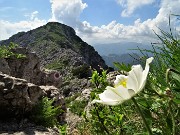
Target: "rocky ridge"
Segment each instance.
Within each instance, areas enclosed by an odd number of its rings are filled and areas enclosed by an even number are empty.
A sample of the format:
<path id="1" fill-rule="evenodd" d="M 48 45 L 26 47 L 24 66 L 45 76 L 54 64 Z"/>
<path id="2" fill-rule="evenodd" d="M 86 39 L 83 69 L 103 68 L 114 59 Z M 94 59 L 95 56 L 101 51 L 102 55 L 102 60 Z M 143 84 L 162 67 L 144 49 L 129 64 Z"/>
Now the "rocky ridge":
<path id="1" fill-rule="evenodd" d="M 91 66 L 92 68 L 99 69 L 99 66 L 103 68 L 107 68 L 107 67 L 104 61 L 94 48 L 86 43 L 81 38 L 77 36 L 73 28 L 70 27 L 66 25 L 56 22 L 50 22 L 45 25 L 33 30 L 31 30 L 27 32 L 20 32 L 14 35 L 7 40 L 1 41 L 0 44 L 3 45 L 7 45 L 11 42 L 13 42 L 21 46 L 28 48 L 29 50 L 33 52 L 34 50 L 41 60 L 41 65 L 47 67 L 47 68 L 56 69 L 62 72 L 62 74 L 66 76 L 68 72 L 77 67 L 84 65 Z"/>
<path id="2" fill-rule="evenodd" d="M 26 132 L 31 133 L 37 133 L 38 135 L 45 134 L 58 134 L 57 130 L 52 129 L 44 128 L 46 127 L 37 126 L 25 119 L 26 117 L 33 108 L 39 102 L 42 97 L 47 97 L 54 100 L 54 105 L 60 107 L 64 112 L 60 113 L 57 119 L 60 122 L 64 122 L 65 118 L 66 108 L 64 98 L 60 91 L 57 87 L 61 87 L 62 79 L 60 74 L 58 71 L 41 69 L 39 60 L 38 56 L 34 53 L 29 52 L 26 48 L 17 48 L 11 51 L 15 53 L 19 53 L 25 55 L 25 57 L 18 59 L 13 56 L 8 58 L 1 58 L 0 61 L 0 119 L 0 133 L 5 134 L 16 134 L 20 133 L 22 134 L 26 134 Z"/>

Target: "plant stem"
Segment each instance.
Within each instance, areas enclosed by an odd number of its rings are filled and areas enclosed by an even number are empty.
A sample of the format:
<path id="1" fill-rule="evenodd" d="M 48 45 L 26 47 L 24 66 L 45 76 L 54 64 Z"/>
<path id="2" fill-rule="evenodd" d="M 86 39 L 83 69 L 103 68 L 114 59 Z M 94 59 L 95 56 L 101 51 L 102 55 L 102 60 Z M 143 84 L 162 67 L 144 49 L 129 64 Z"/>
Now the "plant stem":
<path id="1" fill-rule="evenodd" d="M 153 135 L 153 134 L 144 116 L 141 110 L 134 97 L 133 96 L 132 100 L 134 103 L 136 107 L 139 112 L 139 113 L 141 116 L 146 128 L 149 133 L 149 135 Z"/>
<path id="2" fill-rule="evenodd" d="M 95 109 L 99 120 L 102 126 L 108 135 L 109 133 L 109 132 L 105 125 L 104 124 L 104 123 L 101 118 L 100 119 L 99 113 L 95 104 Z"/>
<path id="3" fill-rule="evenodd" d="M 175 135 L 175 121 L 172 109 L 172 108 L 171 104 L 172 106 L 171 102 L 172 104 L 171 100 L 169 103 L 169 107 L 170 113 L 172 120 L 172 135 Z"/>

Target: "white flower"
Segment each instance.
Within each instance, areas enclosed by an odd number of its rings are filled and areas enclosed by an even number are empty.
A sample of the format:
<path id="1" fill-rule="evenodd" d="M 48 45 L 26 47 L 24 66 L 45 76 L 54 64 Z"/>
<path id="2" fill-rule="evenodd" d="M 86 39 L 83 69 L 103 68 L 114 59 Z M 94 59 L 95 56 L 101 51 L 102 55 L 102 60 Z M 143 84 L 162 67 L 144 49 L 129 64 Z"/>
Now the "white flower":
<path id="1" fill-rule="evenodd" d="M 125 101 L 131 98 L 141 91 L 144 88 L 149 70 L 149 64 L 152 62 L 153 58 L 153 57 L 146 59 L 146 65 L 144 71 L 143 68 L 142 69 L 141 65 L 136 65 L 132 66 L 132 68 L 130 72 L 129 70 L 128 76 L 122 75 L 118 75 L 117 74 L 116 79 L 114 82 L 114 87 L 108 86 L 107 86 L 105 91 L 99 95 L 100 100 L 93 100 L 93 103 L 97 102 L 100 103 L 108 105 L 116 105 L 120 104 Z"/>

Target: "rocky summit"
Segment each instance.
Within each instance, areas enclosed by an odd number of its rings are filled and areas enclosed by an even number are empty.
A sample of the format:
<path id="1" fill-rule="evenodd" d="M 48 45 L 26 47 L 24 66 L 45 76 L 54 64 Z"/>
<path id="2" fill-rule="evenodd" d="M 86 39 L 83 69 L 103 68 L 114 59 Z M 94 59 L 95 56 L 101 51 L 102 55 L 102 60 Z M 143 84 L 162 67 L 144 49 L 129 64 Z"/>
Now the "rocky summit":
<path id="1" fill-rule="evenodd" d="M 59 113 L 56 118 L 59 123 L 63 123 L 68 115 L 66 115 L 67 111 L 65 102 L 65 98 L 76 93 L 81 93 L 85 89 L 90 88 L 90 83 L 89 78 L 91 74 L 91 69 L 101 70 L 101 68 L 107 69 L 105 62 L 92 46 L 89 45 L 77 36 L 73 28 L 57 22 L 50 22 L 45 25 L 33 30 L 26 32 L 20 32 L 14 35 L 7 40 L 0 41 L 0 45 L 8 45 L 12 42 L 20 46 L 9 51 L 15 54 L 21 54 L 26 57 L 18 58 L 13 56 L 0 58 L 0 129 L 0 134 L 12 133 L 13 134 L 31 134 L 32 132 L 39 135 L 44 134 L 60 134 L 55 128 L 50 129 L 44 127 L 40 127 L 25 118 L 34 111 L 31 110 L 41 101 L 42 97 L 48 97 L 49 99 L 53 99 L 53 105 L 60 108 L 62 112 Z"/>
<path id="2" fill-rule="evenodd" d="M 61 71 L 62 75 L 67 76 L 67 74 L 71 73 L 71 72 L 82 77 L 87 76 L 85 75 L 89 73 L 84 71 L 90 67 L 99 70 L 101 66 L 102 68 L 106 69 L 107 67 L 104 61 L 95 49 L 82 40 L 81 38 L 77 36 L 74 29 L 66 25 L 56 22 L 50 22 L 45 25 L 33 30 L 31 30 L 27 32 L 20 32 L 14 35 L 7 40 L 1 41 L 0 44 L 3 45 L 7 45 L 11 42 L 13 42 L 19 45 L 27 48 L 31 51 L 37 52 L 36 53 L 39 57 L 41 61 L 41 65 L 49 69 L 54 69 L 60 71 Z M 82 69 L 84 75 L 79 75 L 78 70 Z"/>

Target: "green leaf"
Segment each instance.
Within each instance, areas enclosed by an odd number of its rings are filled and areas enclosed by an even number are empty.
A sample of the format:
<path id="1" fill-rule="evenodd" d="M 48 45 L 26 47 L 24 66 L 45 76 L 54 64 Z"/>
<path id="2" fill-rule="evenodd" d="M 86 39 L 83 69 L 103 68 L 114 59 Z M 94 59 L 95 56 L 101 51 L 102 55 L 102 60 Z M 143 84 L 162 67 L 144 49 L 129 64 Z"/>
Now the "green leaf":
<path id="1" fill-rule="evenodd" d="M 172 72 L 172 77 L 178 81 L 180 82 L 180 75 L 176 73 Z"/>
<path id="2" fill-rule="evenodd" d="M 138 103 L 144 108 L 148 109 L 150 107 L 146 99 L 138 99 Z"/>
<path id="3" fill-rule="evenodd" d="M 172 132 L 172 126 L 173 128 L 172 120 L 169 114 L 166 119 L 166 122 L 169 130 Z"/>
<path id="4" fill-rule="evenodd" d="M 148 135 L 148 133 L 146 132 L 142 132 L 144 133 L 136 133 L 133 135 Z"/>
<path id="5" fill-rule="evenodd" d="M 174 102 L 178 104 L 180 104 L 180 99 L 178 98 L 176 98 L 172 100 L 174 101 Z"/>
<path id="6" fill-rule="evenodd" d="M 129 72 L 131 69 L 131 65 L 129 64 L 127 65 L 123 63 L 115 62 L 113 63 L 116 68 L 120 71 L 124 71 Z"/>

